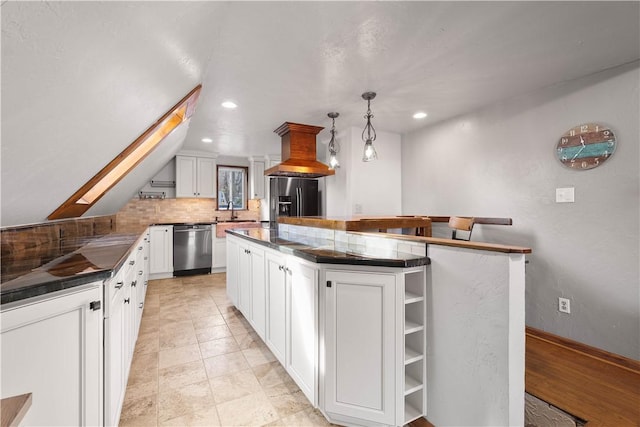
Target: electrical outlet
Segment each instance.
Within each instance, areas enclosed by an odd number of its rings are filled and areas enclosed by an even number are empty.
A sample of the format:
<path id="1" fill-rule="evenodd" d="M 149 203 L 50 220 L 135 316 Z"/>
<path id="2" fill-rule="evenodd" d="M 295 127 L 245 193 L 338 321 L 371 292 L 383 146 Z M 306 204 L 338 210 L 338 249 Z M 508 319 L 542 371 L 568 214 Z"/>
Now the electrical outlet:
<path id="1" fill-rule="evenodd" d="M 558 298 L 558 310 L 561 312 L 565 313 L 570 314 L 570 300 L 571 299 L 559 297 L 561 298 Z"/>

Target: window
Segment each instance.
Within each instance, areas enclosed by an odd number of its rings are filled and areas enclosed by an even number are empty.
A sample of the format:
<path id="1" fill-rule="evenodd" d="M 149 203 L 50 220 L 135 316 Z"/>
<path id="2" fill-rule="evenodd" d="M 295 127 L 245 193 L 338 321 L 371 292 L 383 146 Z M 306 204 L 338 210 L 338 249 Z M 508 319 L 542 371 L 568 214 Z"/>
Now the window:
<path id="1" fill-rule="evenodd" d="M 242 210 L 247 209 L 247 187 L 248 167 L 217 165 L 217 195 L 218 210 L 230 210 L 232 206 L 236 210 Z"/>

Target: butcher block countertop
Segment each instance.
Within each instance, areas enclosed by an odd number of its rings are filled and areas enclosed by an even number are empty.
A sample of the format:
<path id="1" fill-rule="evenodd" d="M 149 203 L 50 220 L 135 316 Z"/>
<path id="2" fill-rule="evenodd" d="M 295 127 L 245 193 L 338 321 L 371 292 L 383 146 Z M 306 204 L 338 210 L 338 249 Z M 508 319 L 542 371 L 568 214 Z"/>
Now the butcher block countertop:
<path id="1" fill-rule="evenodd" d="M 280 217 L 279 222 L 283 224 L 295 225 L 349 231 L 384 230 L 400 228 L 421 228 L 425 231 L 420 235 L 431 236 L 431 218 L 423 216 L 378 216 L 330 217 L 310 217 Z"/>

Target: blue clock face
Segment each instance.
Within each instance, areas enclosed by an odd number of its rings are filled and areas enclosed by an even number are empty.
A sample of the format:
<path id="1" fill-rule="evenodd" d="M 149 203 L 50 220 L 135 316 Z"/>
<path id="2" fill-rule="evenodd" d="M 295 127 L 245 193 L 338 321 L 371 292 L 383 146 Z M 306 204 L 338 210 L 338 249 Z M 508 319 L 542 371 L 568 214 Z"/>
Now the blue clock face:
<path id="1" fill-rule="evenodd" d="M 556 153 L 558 158 L 563 165 L 574 170 L 585 170 L 592 169 L 599 166 L 609 159 L 615 151 L 616 145 L 616 139 L 612 130 L 605 126 L 593 123 L 589 123 L 574 127 L 561 136 L 556 148 Z"/>

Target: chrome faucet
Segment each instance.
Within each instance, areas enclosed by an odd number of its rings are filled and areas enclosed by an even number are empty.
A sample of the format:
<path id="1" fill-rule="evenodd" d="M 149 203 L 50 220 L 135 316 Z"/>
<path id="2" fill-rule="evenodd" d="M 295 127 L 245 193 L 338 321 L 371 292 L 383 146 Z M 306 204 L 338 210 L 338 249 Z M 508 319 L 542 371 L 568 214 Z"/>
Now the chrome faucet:
<path id="1" fill-rule="evenodd" d="M 229 219 L 233 220 L 239 217 L 235 214 L 235 213 L 232 200 L 228 204 L 228 211 L 230 208 L 231 212 L 231 218 Z"/>

